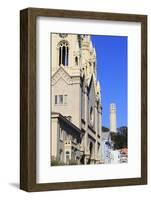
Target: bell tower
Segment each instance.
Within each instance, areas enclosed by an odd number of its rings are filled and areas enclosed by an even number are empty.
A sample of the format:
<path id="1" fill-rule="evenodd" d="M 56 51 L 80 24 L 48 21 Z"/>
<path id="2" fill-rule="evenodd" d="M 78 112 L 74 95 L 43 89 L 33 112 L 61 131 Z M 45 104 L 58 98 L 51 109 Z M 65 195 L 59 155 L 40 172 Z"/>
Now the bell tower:
<path id="1" fill-rule="evenodd" d="M 54 48 L 50 51 L 52 51 L 52 75 L 57 71 L 59 67 L 63 67 L 71 76 L 75 74 L 73 73 L 77 73 L 77 70 L 80 71 L 80 44 L 78 36 L 75 34 L 69 34 L 63 33 L 57 34 L 59 33 L 53 33 L 51 36 L 52 48 Z"/>

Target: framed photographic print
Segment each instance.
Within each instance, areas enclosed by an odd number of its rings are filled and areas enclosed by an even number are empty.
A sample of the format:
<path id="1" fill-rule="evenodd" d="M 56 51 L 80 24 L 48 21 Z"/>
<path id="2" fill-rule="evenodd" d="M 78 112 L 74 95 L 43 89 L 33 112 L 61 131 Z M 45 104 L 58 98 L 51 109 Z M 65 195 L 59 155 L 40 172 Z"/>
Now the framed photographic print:
<path id="1" fill-rule="evenodd" d="M 147 15 L 109 13 L 65 10 L 60 10 L 33 8 L 28 8 L 20 11 L 20 188 L 26 191 L 38 191 L 72 189 L 105 187 L 114 186 L 136 185 L 147 184 Z"/>

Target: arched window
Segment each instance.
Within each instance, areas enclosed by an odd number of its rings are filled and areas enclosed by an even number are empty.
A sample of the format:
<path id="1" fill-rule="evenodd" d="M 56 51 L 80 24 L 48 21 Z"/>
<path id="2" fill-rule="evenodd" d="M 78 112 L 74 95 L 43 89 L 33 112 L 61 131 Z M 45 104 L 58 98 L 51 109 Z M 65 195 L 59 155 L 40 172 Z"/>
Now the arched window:
<path id="1" fill-rule="evenodd" d="M 92 126 L 94 122 L 94 115 L 92 106 L 91 105 L 90 112 L 90 120 Z"/>
<path id="2" fill-rule="evenodd" d="M 69 51 L 69 47 L 67 42 L 65 41 L 63 41 L 59 43 L 59 67 L 61 65 L 68 66 Z"/>
<path id="3" fill-rule="evenodd" d="M 78 57 L 76 55 L 75 60 L 75 62 L 78 67 Z"/>
<path id="4" fill-rule="evenodd" d="M 90 156 L 92 156 L 93 150 L 93 143 L 91 141 L 89 146 Z"/>
<path id="5" fill-rule="evenodd" d="M 94 61 L 93 66 L 93 70 L 95 74 L 96 72 L 96 63 Z"/>

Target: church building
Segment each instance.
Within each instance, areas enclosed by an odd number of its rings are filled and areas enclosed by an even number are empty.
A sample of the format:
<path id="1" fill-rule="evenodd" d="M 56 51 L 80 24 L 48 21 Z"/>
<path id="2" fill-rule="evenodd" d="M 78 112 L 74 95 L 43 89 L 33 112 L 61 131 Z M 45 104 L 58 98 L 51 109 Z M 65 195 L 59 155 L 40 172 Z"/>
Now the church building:
<path id="1" fill-rule="evenodd" d="M 90 35 L 64 34 L 53 33 L 51 36 L 51 53 L 52 57 L 51 70 L 51 130 L 51 160 L 58 160 L 65 164 L 97 164 L 101 163 L 101 143 L 102 121 L 102 110 L 100 89 L 100 85 L 97 79 L 96 60 L 96 53 L 92 43 Z"/>

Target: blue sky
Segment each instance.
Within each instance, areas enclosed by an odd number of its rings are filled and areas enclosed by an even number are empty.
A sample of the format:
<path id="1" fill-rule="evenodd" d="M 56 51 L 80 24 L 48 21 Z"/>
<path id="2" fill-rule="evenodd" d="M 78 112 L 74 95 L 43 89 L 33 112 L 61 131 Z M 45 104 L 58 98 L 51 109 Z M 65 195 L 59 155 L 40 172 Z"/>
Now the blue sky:
<path id="1" fill-rule="evenodd" d="M 101 86 L 101 94 L 103 111 L 102 118 L 102 122 L 103 126 L 109 127 L 109 106 L 112 102 L 116 103 L 117 111 L 117 127 L 119 127 L 125 125 L 127 126 L 127 67 L 127 43 L 128 41 L 126 36 L 93 36 L 95 35 L 91 36 L 91 37 L 93 45 L 94 46 L 96 50 L 97 60 L 97 78 L 99 79 Z"/>

